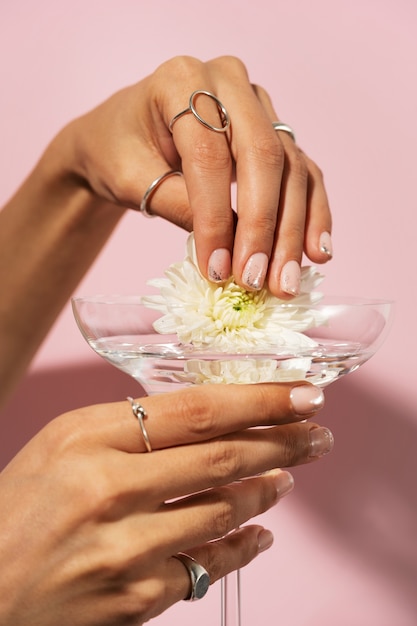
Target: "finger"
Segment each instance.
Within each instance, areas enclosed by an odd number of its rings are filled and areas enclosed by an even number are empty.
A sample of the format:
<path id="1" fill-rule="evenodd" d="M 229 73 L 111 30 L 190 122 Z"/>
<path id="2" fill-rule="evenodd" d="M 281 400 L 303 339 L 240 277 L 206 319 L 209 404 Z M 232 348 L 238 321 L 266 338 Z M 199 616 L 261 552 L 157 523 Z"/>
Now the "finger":
<path id="1" fill-rule="evenodd" d="M 232 161 L 227 138 L 225 133 L 215 132 L 201 124 L 192 113 L 188 112 L 176 120 L 172 127 L 173 139 L 181 160 L 192 215 L 198 262 L 203 275 L 215 280 L 224 280 L 229 277 L 230 273 L 234 223 L 231 200 Z M 175 59 L 175 84 L 173 84 L 172 63 L 164 66 L 159 71 L 166 74 L 165 80 L 172 84 L 172 88 L 168 90 L 170 97 L 164 104 L 167 126 L 178 113 L 188 108 L 191 94 L 197 90 L 204 90 L 220 97 L 207 65 L 189 57 Z M 207 95 L 199 94 L 193 102 L 199 115 L 209 123 L 218 128 L 222 125 L 218 107 L 214 100 Z M 210 257 L 215 250 L 214 262 L 210 263 Z M 178 82 L 178 76 L 182 76 L 182 80 Z"/>
<path id="2" fill-rule="evenodd" d="M 326 190 L 324 185 L 322 172 L 314 162 L 305 155 L 308 167 L 308 172 L 309 180 L 308 184 L 307 213 L 304 248 L 307 255 L 314 263 L 322 263 L 331 259 L 333 255 L 333 249 L 331 237 L 332 223 L 331 214 L 328 200 Z"/>
<path id="3" fill-rule="evenodd" d="M 206 491 L 165 505 L 161 513 L 155 516 L 156 529 L 163 531 L 163 525 L 169 515 L 171 529 L 169 538 L 168 550 L 173 547 L 177 550 L 182 551 L 187 548 L 223 537 L 249 520 L 263 513 L 276 505 L 278 501 L 292 491 L 294 484 L 294 479 L 289 472 L 276 469 L 263 475 L 248 479 L 219 488 Z M 161 549 L 156 546 L 156 550 Z"/>
<path id="4" fill-rule="evenodd" d="M 205 567 L 210 574 L 210 581 L 213 583 L 232 572 L 242 568 L 252 561 L 254 558 L 272 546 L 273 540 L 273 536 L 271 532 L 258 525 L 250 525 L 236 530 L 219 540 L 191 549 L 189 553 L 200 563 Z"/>
<path id="5" fill-rule="evenodd" d="M 268 275 L 268 285 L 271 291 L 279 298 L 298 295 L 300 288 L 301 261 L 305 237 L 305 228 L 307 212 L 308 174 L 307 162 L 303 153 L 296 145 L 292 136 L 286 131 L 279 130 L 275 131 L 283 147 L 284 155 L 283 172 L 279 197 L 278 217 Z M 265 90 L 258 86 L 254 86 L 254 90 L 268 115 L 271 123 L 279 119 L 269 97 Z"/>
<path id="6" fill-rule="evenodd" d="M 256 428 L 218 438 L 214 440 L 185 446 L 180 449 L 174 448 L 153 452 L 146 456 L 146 484 L 141 483 L 140 487 L 147 500 L 156 502 L 156 497 L 167 500 L 211 488 L 223 486 L 240 479 L 256 475 L 277 467 L 287 468 L 315 461 L 331 451 L 333 444 L 333 437 L 328 428 L 304 422 L 269 428 Z M 126 472 L 134 478 L 126 477 L 126 485 L 130 484 L 133 490 L 138 471 L 137 465 L 142 463 L 143 456 L 130 458 L 131 468 Z"/>
<path id="7" fill-rule="evenodd" d="M 271 532 L 258 525 L 252 525 L 235 531 L 223 539 L 185 551 L 190 556 L 206 569 L 210 578 L 210 585 L 227 574 L 246 565 L 262 552 L 268 549 L 273 544 L 273 536 Z M 190 574 L 184 565 L 180 560 L 170 557 L 152 569 L 151 575 L 153 584 L 147 590 L 147 601 L 144 607 L 142 602 L 137 616 L 141 623 L 155 617 L 177 602 L 190 596 L 191 588 Z M 130 594 L 133 604 L 139 605 L 138 599 L 143 595 L 144 583 L 140 580 L 136 585 L 132 584 Z"/>
<path id="8" fill-rule="evenodd" d="M 152 561 L 165 558 L 173 553 L 223 537 L 237 527 L 272 507 L 282 498 L 292 491 L 295 481 L 289 472 L 276 469 L 263 475 L 199 493 L 167 503 L 158 502 L 153 498 L 154 508 L 145 494 L 141 491 L 140 515 L 133 515 L 135 503 L 132 497 L 124 515 L 120 503 L 114 509 L 115 514 L 112 519 L 110 507 L 106 512 L 106 519 L 117 521 L 117 526 L 106 525 L 100 528 L 100 541 L 103 545 L 114 546 L 115 542 L 114 532 L 117 532 L 117 553 L 112 559 L 118 559 L 121 567 L 123 562 L 130 562 L 140 554 L 142 568 L 152 567 Z M 144 510 L 152 511 L 152 525 L 148 528 L 143 521 Z M 147 552 L 143 555 L 143 545 Z"/>
<path id="9" fill-rule="evenodd" d="M 188 231 L 192 231 L 192 217 L 190 212 L 187 192 L 184 180 L 182 175 L 173 175 L 163 179 L 161 182 L 157 182 L 161 176 L 170 172 L 176 172 L 180 173 L 180 170 L 173 170 L 170 165 L 166 164 L 160 159 L 155 159 L 150 162 L 148 158 L 148 167 L 141 174 L 141 178 L 138 182 L 138 187 L 143 190 L 140 205 L 135 207 L 131 205 L 130 207 L 143 212 L 145 216 L 159 216 Z"/>
<path id="10" fill-rule="evenodd" d="M 263 286 L 267 271 L 275 234 L 281 179 L 283 173 L 284 159 L 283 147 L 271 125 L 271 121 L 248 79 L 246 69 L 237 60 L 231 60 L 231 65 L 237 64 L 227 75 L 222 75 L 218 80 L 218 92 L 228 105 L 233 126 L 231 140 L 231 148 L 236 166 L 237 198 L 237 212 L 238 216 L 233 251 L 233 274 L 237 283 L 248 290 L 258 290 Z"/>
<path id="11" fill-rule="evenodd" d="M 190 494 L 227 485 L 235 481 L 262 473 L 277 467 L 289 467 L 312 462 L 330 452 L 333 446 L 333 436 L 327 428 L 304 422 L 270 428 L 252 429 L 218 438 L 214 440 L 156 451 L 146 454 L 127 454 L 114 450 L 108 450 L 100 469 L 101 473 L 99 482 L 103 481 L 115 493 L 110 493 L 108 500 L 115 503 L 110 510 L 117 513 L 125 507 L 143 509 L 145 503 L 153 510 L 163 502 Z M 118 476 L 118 481 L 111 480 L 113 476 Z"/>
<path id="12" fill-rule="evenodd" d="M 206 569 L 210 577 L 210 585 L 234 571 L 241 569 L 247 565 L 260 554 L 272 546 L 274 538 L 272 533 L 259 525 L 249 525 L 242 528 L 235 530 L 223 538 L 185 551 L 189 555 Z M 176 597 L 183 598 L 189 597 L 190 591 L 190 581 L 183 574 L 180 569 L 176 566 L 175 570 L 178 576 L 175 588 Z M 181 588 L 177 584 L 181 582 Z"/>
<path id="13" fill-rule="evenodd" d="M 275 236 L 274 247 L 270 263 L 268 278 L 268 285 L 272 293 L 278 297 L 293 296 L 300 294 L 301 274 L 301 262 L 303 251 L 307 204 L 307 187 L 308 175 L 307 166 L 303 155 L 286 132 L 281 139 L 285 147 L 285 165 L 280 197 L 279 216 Z"/>
<path id="14" fill-rule="evenodd" d="M 216 394 L 211 385 L 192 387 L 176 392 L 157 395 L 137 400 L 145 409 L 147 415 L 143 421 L 153 450 L 210 439 L 229 433 L 256 426 L 287 423 L 306 419 L 315 414 L 324 404 L 324 395 L 320 388 L 304 382 L 274 384 L 270 383 L 253 385 L 216 385 Z M 89 435 L 92 445 L 103 445 L 127 452 L 146 452 L 145 444 L 136 418 L 128 401 L 123 402 L 93 406 L 62 417 L 60 421 L 65 421 L 73 439 L 80 432 L 80 445 Z"/>

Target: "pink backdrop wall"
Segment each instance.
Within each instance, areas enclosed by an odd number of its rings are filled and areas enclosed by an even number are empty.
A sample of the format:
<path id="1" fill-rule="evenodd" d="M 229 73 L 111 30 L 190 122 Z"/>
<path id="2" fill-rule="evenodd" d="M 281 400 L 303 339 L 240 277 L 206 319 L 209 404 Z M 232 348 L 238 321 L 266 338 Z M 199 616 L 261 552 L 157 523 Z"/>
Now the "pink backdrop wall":
<path id="1" fill-rule="evenodd" d="M 417 6 L 413 0 L 321 0 L 267 1 L 215 0 L 211 2 L 184 0 L 74 0 L 2 1 L 0 8 L 0 202 L 6 201 L 56 130 L 121 87 L 142 78 L 168 57 L 185 53 L 204 59 L 231 53 L 244 59 L 253 80 L 267 88 L 282 119 L 294 126 L 300 144 L 324 169 L 334 217 L 334 262 L 326 267 L 326 292 L 389 297 L 397 301 L 395 323 L 390 336 L 376 358 L 357 373 L 329 389 L 321 422 L 329 425 L 337 437 L 334 453 L 317 465 L 296 469 L 296 492 L 262 520 L 275 531 L 275 546 L 244 571 L 245 624 L 278 624 L 284 626 L 414 626 L 417 622 L 417 499 L 416 495 L 417 391 L 413 354 L 417 347 L 415 328 L 416 280 L 412 264 L 415 259 L 417 104 Z M 58 413 L 81 404 L 121 398 L 133 392 L 131 380 L 99 361 L 81 340 L 68 308 L 62 315 L 21 386 L 1 415 L 0 461 L 2 465 L 44 423 Z M 127 216 L 77 292 L 138 292 L 145 279 L 160 274 L 167 264 L 183 256 L 184 233 L 159 220 L 145 220 L 133 213 Z M 182 602 L 155 622 L 162 625 L 199 623 L 203 626 L 216 623 L 219 593 L 214 588 L 205 601 L 192 606 Z M 159 255 L 155 249 L 155 241 L 161 242 Z"/>

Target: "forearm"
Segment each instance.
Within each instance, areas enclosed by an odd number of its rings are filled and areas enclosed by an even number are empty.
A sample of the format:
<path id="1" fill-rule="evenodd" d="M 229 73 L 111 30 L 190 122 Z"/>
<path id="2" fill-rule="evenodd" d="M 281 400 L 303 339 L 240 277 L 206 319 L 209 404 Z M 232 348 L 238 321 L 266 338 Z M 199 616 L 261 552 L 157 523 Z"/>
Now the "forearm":
<path id="1" fill-rule="evenodd" d="M 24 371 L 61 309 L 113 230 L 123 213 L 123 209 L 100 199 L 71 171 L 71 147 L 68 130 L 64 130 L 50 145 L 35 168 L 0 214 L 0 283 L 1 287 L 0 310 L 0 404 Z"/>

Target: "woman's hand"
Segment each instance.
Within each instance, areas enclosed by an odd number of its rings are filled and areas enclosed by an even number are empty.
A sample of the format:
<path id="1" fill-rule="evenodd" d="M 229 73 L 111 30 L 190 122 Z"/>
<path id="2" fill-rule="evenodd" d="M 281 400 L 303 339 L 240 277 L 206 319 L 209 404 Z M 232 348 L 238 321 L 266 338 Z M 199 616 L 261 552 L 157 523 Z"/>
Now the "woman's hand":
<path id="1" fill-rule="evenodd" d="M 2 592 L 0 600 L 0 623 L 16 626 L 113 626 L 143 623 L 190 593 L 190 581 L 185 567 L 173 555 L 180 551 L 189 553 L 208 570 L 212 582 L 247 563 L 272 543 L 272 534 L 257 524 L 230 531 L 271 507 L 293 487 L 290 473 L 270 469 L 313 461 L 332 449 L 332 437 L 328 430 L 304 421 L 321 407 L 323 400 L 321 391 L 309 385 L 262 385 L 203 387 L 139 400 L 147 412 L 146 427 L 153 450 L 148 454 L 137 422 L 127 401 L 90 407 L 68 413 L 52 421 L 17 455 L 0 476 L 0 503 L 3 513 L 0 520 L 0 563 L 2 571 Z"/>
<path id="2" fill-rule="evenodd" d="M 188 230 L 194 230 L 199 263 L 202 274 L 214 281 L 225 281 L 232 272 L 238 284 L 250 290 L 260 289 L 266 278 L 272 293 L 283 298 L 299 292 L 301 258 L 304 251 L 314 263 L 323 263 L 331 257 L 331 216 L 320 170 L 302 151 L 287 132 L 274 130 L 272 123 L 280 119 L 266 92 L 261 88 L 250 83 L 245 66 L 235 57 L 223 57 L 204 63 L 190 57 L 177 57 L 161 65 L 152 75 L 133 86 L 119 92 L 93 111 L 74 122 L 64 132 L 71 146 L 68 168 L 83 178 L 97 195 L 119 205 L 139 209 L 143 196 L 152 182 L 169 170 L 182 170 L 184 177 L 174 176 L 164 180 L 148 200 L 151 211 Z M 206 90 L 217 96 L 230 115 L 231 125 L 226 133 L 214 132 L 204 126 L 190 113 L 182 116 L 169 128 L 172 118 L 188 107 L 190 95 L 197 90 Z M 221 127 L 218 108 L 211 98 L 203 94 L 196 97 L 195 106 L 199 114 L 214 126 Z M 234 179 L 237 183 L 236 216 L 232 210 L 231 184 Z"/>

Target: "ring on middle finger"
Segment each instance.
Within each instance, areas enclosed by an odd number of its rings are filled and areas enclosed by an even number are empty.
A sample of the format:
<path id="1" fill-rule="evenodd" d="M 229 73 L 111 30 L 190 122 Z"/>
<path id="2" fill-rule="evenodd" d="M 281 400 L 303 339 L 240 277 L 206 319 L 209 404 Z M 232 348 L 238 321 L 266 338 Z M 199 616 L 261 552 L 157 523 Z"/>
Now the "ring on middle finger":
<path id="1" fill-rule="evenodd" d="M 188 113 L 192 113 L 197 120 L 197 121 L 210 130 L 220 133 L 223 133 L 227 131 L 230 125 L 230 117 L 225 107 L 219 99 L 215 95 L 208 91 L 202 90 L 196 90 L 191 95 L 189 101 L 189 106 L 185 109 L 181 111 L 172 118 L 169 124 L 169 129 L 172 134 L 173 130 L 173 126 L 177 120 Z M 216 103 L 220 116 L 222 126 L 214 126 L 202 117 L 198 112 L 195 105 L 195 100 L 198 95 L 205 95 L 212 99 Z"/>

